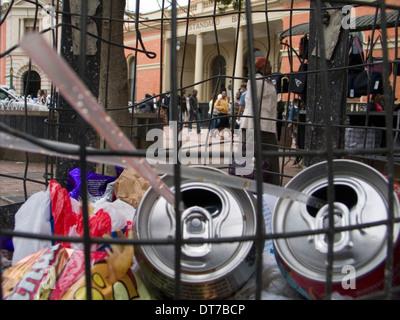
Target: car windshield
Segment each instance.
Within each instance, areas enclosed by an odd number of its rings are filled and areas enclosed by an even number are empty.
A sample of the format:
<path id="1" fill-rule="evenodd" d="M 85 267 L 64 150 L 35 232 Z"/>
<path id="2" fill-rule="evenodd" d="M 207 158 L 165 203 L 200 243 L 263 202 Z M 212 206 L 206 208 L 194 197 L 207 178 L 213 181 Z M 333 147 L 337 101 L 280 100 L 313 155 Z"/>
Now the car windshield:
<path id="1" fill-rule="evenodd" d="M 7 87 L 1 86 L 0 89 L 0 110 L 24 110 L 27 105 L 27 110 L 32 111 L 48 111 L 47 106 L 37 103 L 28 97 L 26 104 L 24 97 L 20 97 L 14 90 Z"/>
<path id="2" fill-rule="evenodd" d="M 0 87 L 0 100 L 4 100 L 6 99 L 10 100 L 12 99 L 17 100 L 19 101 L 20 99 L 14 90 L 8 88 L 2 87 Z"/>

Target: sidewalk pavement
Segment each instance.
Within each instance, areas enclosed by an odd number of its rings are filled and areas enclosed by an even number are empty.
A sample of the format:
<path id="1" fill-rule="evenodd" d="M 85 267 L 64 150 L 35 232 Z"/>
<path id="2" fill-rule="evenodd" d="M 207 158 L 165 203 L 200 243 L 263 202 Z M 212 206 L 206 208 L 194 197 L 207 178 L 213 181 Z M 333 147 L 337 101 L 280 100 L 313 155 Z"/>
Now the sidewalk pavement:
<path id="1" fill-rule="evenodd" d="M 27 198 L 37 192 L 46 190 L 45 181 L 45 175 L 46 171 L 45 163 L 28 162 L 27 167 L 25 162 L 4 161 L 0 159 L 0 206 L 25 201 L 25 186 Z M 182 147 L 186 148 L 195 154 L 199 147 L 204 147 L 205 139 L 208 129 L 202 129 L 201 135 L 197 135 L 195 127 L 189 134 L 186 127 L 183 132 Z M 303 169 L 299 165 L 293 165 L 293 159 L 285 157 L 284 161 L 283 182 L 283 187 L 293 177 Z M 229 135 L 225 134 L 224 140 L 220 140 L 219 137 L 213 137 L 209 143 L 209 152 L 216 148 L 219 153 L 232 148 Z M 167 131 L 164 138 L 164 147 L 171 147 L 173 135 Z M 234 143 L 238 138 L 234 137 Z M 24 175 L 26 181 L 24 185 Z"/>
<path id="2" fill-rule="evenodd" d="M 25 162 L 17 162 L 0 160 L 0 183 L 0 205 L 4 205 L 21 202 L 25 202 L 25 184 L 26 188 L 27 199 L 31 195 L 40 191 L 46 190 L 44 177 L 45 171 L 45 164 L 41 163 L 29 162 L 27 166 Z M 26 181 L 24 184 L 24 177 L 26 177 Z"/>

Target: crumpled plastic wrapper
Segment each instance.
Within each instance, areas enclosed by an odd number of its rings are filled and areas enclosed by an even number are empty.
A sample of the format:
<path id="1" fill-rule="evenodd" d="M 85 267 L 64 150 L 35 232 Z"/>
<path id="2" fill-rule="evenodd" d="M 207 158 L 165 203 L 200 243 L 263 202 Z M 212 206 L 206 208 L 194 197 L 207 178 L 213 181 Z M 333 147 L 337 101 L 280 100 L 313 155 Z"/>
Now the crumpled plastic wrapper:
<path id="1" fill-rule="evenodd" d="M 84 251 L 65 248 L 60 243 L 51 247 L 43 249 L 28 256 L 6 270 L 2 278 L 2 287 L 5 300 L 86 300 L 85 258 Z M 112 250 L 91 252 L 90 262 L 91 266 L 91 284 L 93 300 L 151 300 L 155 298 L 137 273 L 131 269 L 133 254 L 133 249 L 132 245 L 122 246 L 122 250 L 118 250 L 117 246 L 111 245 Z"/>
<path id="2" fill-rule="evenodd" d="M 112 189 L 112 183 L 118 178 L 103 175 L 92 172 L 87 172 L 86 176 L 87 178 L 87 193 L 88 201 L 94 202 L 103 197 L 107 197 L 107 201 L 112 201 L 112 193 L 109 192 L 110 188 Z M 67 183 L 67 190 L 70 197 L 80 201 L 81 193 L 81 171 L 79 168 L 75 168 L 70 171 Z"/>
<path id="3" fill-rule="evenodd" d="M 114 183 L 114 194 L 116 198 L 122 200 L 137 208 L 141 200 L 145 193 L 150 187 L 149 183 L 137 173 L 134 169 L 130 168 L 126 168 L 120 175 Z"/>

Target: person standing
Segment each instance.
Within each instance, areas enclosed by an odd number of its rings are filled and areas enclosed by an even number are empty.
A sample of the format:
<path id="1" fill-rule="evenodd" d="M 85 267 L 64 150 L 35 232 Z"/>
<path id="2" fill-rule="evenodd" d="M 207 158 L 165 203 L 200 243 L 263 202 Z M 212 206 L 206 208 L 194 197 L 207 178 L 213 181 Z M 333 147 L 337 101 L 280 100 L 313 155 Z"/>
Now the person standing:
<path id="1" fill-rule="evenodd" d="M 155 95 L 155 93 L 153 93 L 153 108 L 154 112 L 157 112 L 157 107 L 158 109 L 157 103 L 157 99 Z"/>
<path id="2" fill-rule="evenodd" d="M 38 91 L 38 103 L 44 105 L 45 105 L 46 101 L 45 93 L 44 90 L 40 89 Z"/>
<path id="3" fill-rule="evenodd" d="M 199 134 L 201 133 L 200 120 L 200 113 L 198 99 L 197 97 L 198 91 L 197 89 L 194 89 L 190 97 L 189 98 L 189 117 L 188 122 L 189 120 L 188 127 L 188 132 L 191 132 L 193 120 L 196 120 L 197 132 Z"/>
<path id="4" fill-rule="evenodd" d="M 242 91 L 238 90 L 235 95 L 234 108 L 233 113 L 234 115 L 238 115 L 239 106 L 240 104 L 241 92 Z"/>
<path id="5" fill-rule="evenodd" d="M 159 114 L 161 119 L 164 123 L 168 123 L 169 119 L 168 120 L 169 102 L 169 93 L 167 93 L 161 95 L 158 102 L 159 102 Z"/>
<path id="6" fill-rule="evenodd" d="M 240 121 L 240 117 L 243 113 L 245 108 L 245 99 L 247 92 L 247 85 L 246 83 L 242 83 L 240 87 L 240 90 L 241 94 L 239 103 L 238 114 L 237 120 Z"/>
<path id="7" fill-rule="evenodd" d="M 221 137 L 221 140 L 224 140 L 223 135 L 221 135 L 222 130 L 226 129 L 224 128 L 229 128 L 229 120 L 228 116 L 229 112 L 229 99 L 226 91 L 222 91 L 221 93 L 221 97 L 217 99 L 217 100 L 214 105 L 214 109 L 218 110 L 218 123 L 216 126 L 217 130 Z"/>
<path id="8" fill-rule="evenodd" d="M 178 95 L 178 109 L 179 121 L 185 121 L 187 115 L 186 115 L 188 111 L 187 108 L 187 100 L 185 95 L 186 93 L 186 89 L 182 89 L 181 91 L 181 95 Z"/>
<path id="9" fill-rule="evenodd" d="M 179 132 L 182 131 L 183 127 L 183 123 L 185 120 L 186 119 L 188 110 L 187 109 L 187 101 L 185 96 L 186 90 L 187 89 L 182 89 L 181 91 L 181 95 L 178 95 L 178 106 L 179 128 Z"/>
<path id="10" fill-rule="evenodd" d="M 278 152 L 278 144 L 276 134 L 276 121 L 271 119 L 276 119 L 277 97 L 276 89 L 272 82 L 265 78 L 265 76 L 271 74 L 271 64 L 263 57 L 255 57 L 255 71 L 256 69 L 255 80 L 258 105 L 253 107 L 252 91 L 251 86 L 251 79 L 248 80 L 247 87 L 248 91 L 245 97 L 245 106 L 243 114 L 243 119 L 241 119 L 241 128 L 247 143 L 251 141 L 254 143 L 254 122 L 253 118 L 260 122 L 260 128 L 261 142 L 263 150 Z M 268 183 L 276 185 L 280 185 L 279 164 L 279 156 L 272 156 L 265 158 L 269 163 Z M 259 116 L 254 116 L 253 109 L 257 113 L 259 113 Z"/>
<path id="11" fill-rule="evenodd" d="M 214 134 L 215 129 L 218 123 L 218 110 L 214 108 L 213 107 L 218 96 L 215 94 L 214 94 L 212 99 L 209 102 L 208 118 L 211 119 L 210 128 L 210 136 L 212 137 Z"/>
<path id="12" fill-rule="evenodd" d="M 277 119 L 281 121 L 278 121 L 277 124 L 277 138 L 279 142 L 281 140 L 282 126 L 283 114 L 285 106 L 285 105 L 284 101 L 280 100 L 277 104 Z"/>
<path id="13" fill-rule="evenodd" d="M 291 109 L 290 107 L 288 119 L 290 122 L 288 125 L 289 128 L 291 128 L 292 148 L 297 149 L 298 149 L 299 145 L 298 128 L 300 100 L 296 98 L 292 101 Z M 298 165 L 301 159 L 300 157 L 296 157 L 295 161 L 294 159 L 293 165 Z"/>
<path id="14" fill-rule="evenodd" d="M 141 100 L 139 105 L 140 113 L 153 113 L 153 103 L 151 99 L 152 97 L 150 94 L 146 93 L 144 98 Z"/>
<path id="15" fill-rule="evenodd" d="M 378 93 L 372 95 L 372 101 L 373 105 L 372 109 L 369 110 L 371 111 L 375 111 L 379 112 L 384 111 L 384 98 L 382 94 Z"/>

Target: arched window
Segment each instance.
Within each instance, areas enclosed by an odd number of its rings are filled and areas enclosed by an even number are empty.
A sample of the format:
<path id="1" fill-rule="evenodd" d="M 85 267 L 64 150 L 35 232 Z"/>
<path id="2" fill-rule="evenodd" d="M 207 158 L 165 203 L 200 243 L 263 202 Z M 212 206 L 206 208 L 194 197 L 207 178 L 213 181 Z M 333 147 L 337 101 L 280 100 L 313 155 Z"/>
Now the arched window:
<path id="1" fill-rule="evenodd" d="M 29 94 L 32 98 L 37 97 L 38 90 L 41 89 L 41 78 L 39 74 L 35 71 L 31 70 L 30 72 L 28 71 L 25 72 L 22 77 L 23 81 L 23 87 L 21 91 L 24 93 L 22 94 L 28 96 Z"/>
<path id="2" fill-rule="evenodd" d="M 212 86 L 213 84 L 212 91 L 213 93 L 217 86 L 217 94 L 219 94 L 221 90 L 221 88 L 226 88 L 226 77 L 225 79 L 226 71 L 226 61 L 224 57 L 222 56 L 217 56 L 214 60 L 212 64 L 212 73 L 213 79 Z M 219 78 L 217 77 L 220 76 Z M 219 84 L 218 82 L 219 79 Z"/>

